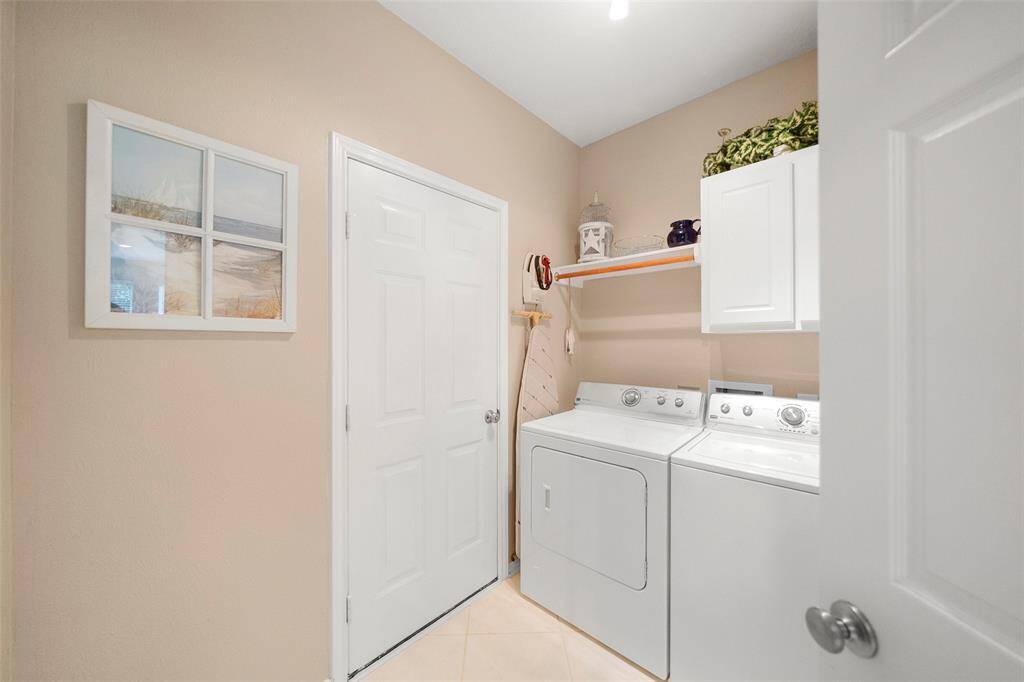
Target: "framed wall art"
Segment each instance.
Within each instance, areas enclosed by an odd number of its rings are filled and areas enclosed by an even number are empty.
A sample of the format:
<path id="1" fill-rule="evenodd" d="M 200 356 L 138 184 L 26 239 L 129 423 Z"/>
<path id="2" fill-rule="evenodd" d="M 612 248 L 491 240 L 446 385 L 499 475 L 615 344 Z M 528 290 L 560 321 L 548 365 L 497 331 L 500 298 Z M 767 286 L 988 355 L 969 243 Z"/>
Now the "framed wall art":
<path id="1" fill-rule="evenodd" d="M 86 210 L 85 326 L 111 328 L 288 332 L 296 330 L 298 231 L 298 168 L 294 165 L 93 100 L 88 103 Z"/>

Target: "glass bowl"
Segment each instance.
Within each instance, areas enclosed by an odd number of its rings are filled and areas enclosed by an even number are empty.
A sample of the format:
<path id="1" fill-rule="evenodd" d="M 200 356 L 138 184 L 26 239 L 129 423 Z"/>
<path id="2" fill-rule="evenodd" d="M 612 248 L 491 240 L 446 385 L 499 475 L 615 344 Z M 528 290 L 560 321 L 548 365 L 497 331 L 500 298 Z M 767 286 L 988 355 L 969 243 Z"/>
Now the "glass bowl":
<path id="1" fill-rule="evenodd" d="M 654 235 L 642 235 L 640 236 L 628 237 L 614 241 L 612 247 L 612 256 L 617 257 L 634 255 L 666 248 L 666 242 L 664 236 Z"/>

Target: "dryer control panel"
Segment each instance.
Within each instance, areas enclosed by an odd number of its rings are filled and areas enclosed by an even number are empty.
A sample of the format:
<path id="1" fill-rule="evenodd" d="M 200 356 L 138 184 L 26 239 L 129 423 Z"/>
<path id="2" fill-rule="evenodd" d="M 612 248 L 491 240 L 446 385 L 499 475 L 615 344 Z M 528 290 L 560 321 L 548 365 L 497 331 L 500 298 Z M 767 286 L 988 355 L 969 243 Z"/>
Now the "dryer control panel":
<path id="1" fill-rule="evenodd" d="M 578 407 L 596 407 L 625 412 L 637 417 L 670 421 L 700 421 L 703 417 L 704 395 L 701 391 L 689 389 L 677 389 L 585 382 L 580 382 L 574 404 Z"/>
<path id="2" fill-rule="evenodd" d="M 776 397 L 716 393 L 709 396 L 708 417 L 708 427 L 724 426 L 746 428 L 757 431 L 784 434 L 797 434 L 816 438 L 820 438 L 820 406 L 819 402 Z"/>

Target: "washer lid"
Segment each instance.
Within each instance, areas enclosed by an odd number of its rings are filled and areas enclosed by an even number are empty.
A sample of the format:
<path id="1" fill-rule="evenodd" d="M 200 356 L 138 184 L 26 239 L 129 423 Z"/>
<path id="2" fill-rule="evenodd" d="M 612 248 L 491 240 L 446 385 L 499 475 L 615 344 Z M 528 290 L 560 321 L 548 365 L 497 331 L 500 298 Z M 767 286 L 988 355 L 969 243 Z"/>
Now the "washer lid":
<path id="1" fill-rule="evenodd" d="M 702 429 L 697 425 L 689 425 L 637 418 L 606 411 L 577 408 L 572 410 L 526 423 L 521 426 L 523 431 L 557 437 L 572 441 L 665 461 L 676 451 L 700 433 Z"/>
<path id="2" fill-rule="evenodd" d="M 814 493 L 819 491 L 819 448 L 817 443 L 744 434 L 709 430 L 704 436 L 673 456 L 673 463 L 707 470 Z"/>

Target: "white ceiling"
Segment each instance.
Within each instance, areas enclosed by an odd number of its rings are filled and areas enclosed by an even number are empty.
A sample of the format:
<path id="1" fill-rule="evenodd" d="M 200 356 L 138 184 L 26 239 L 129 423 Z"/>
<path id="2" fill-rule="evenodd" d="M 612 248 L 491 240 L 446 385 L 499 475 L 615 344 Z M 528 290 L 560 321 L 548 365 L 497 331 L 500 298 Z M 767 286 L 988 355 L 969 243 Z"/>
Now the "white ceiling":
<path id="1" fill-rule="evenodd" d="M 804 1 L 631 2 L 630 15 L 617 23 L 608 19 L 609 2 L 500 2 L 413 0 L 380 0 L 385 7 L 581 147 L 735 81 L 816 47 L 816 4 Z"/>

